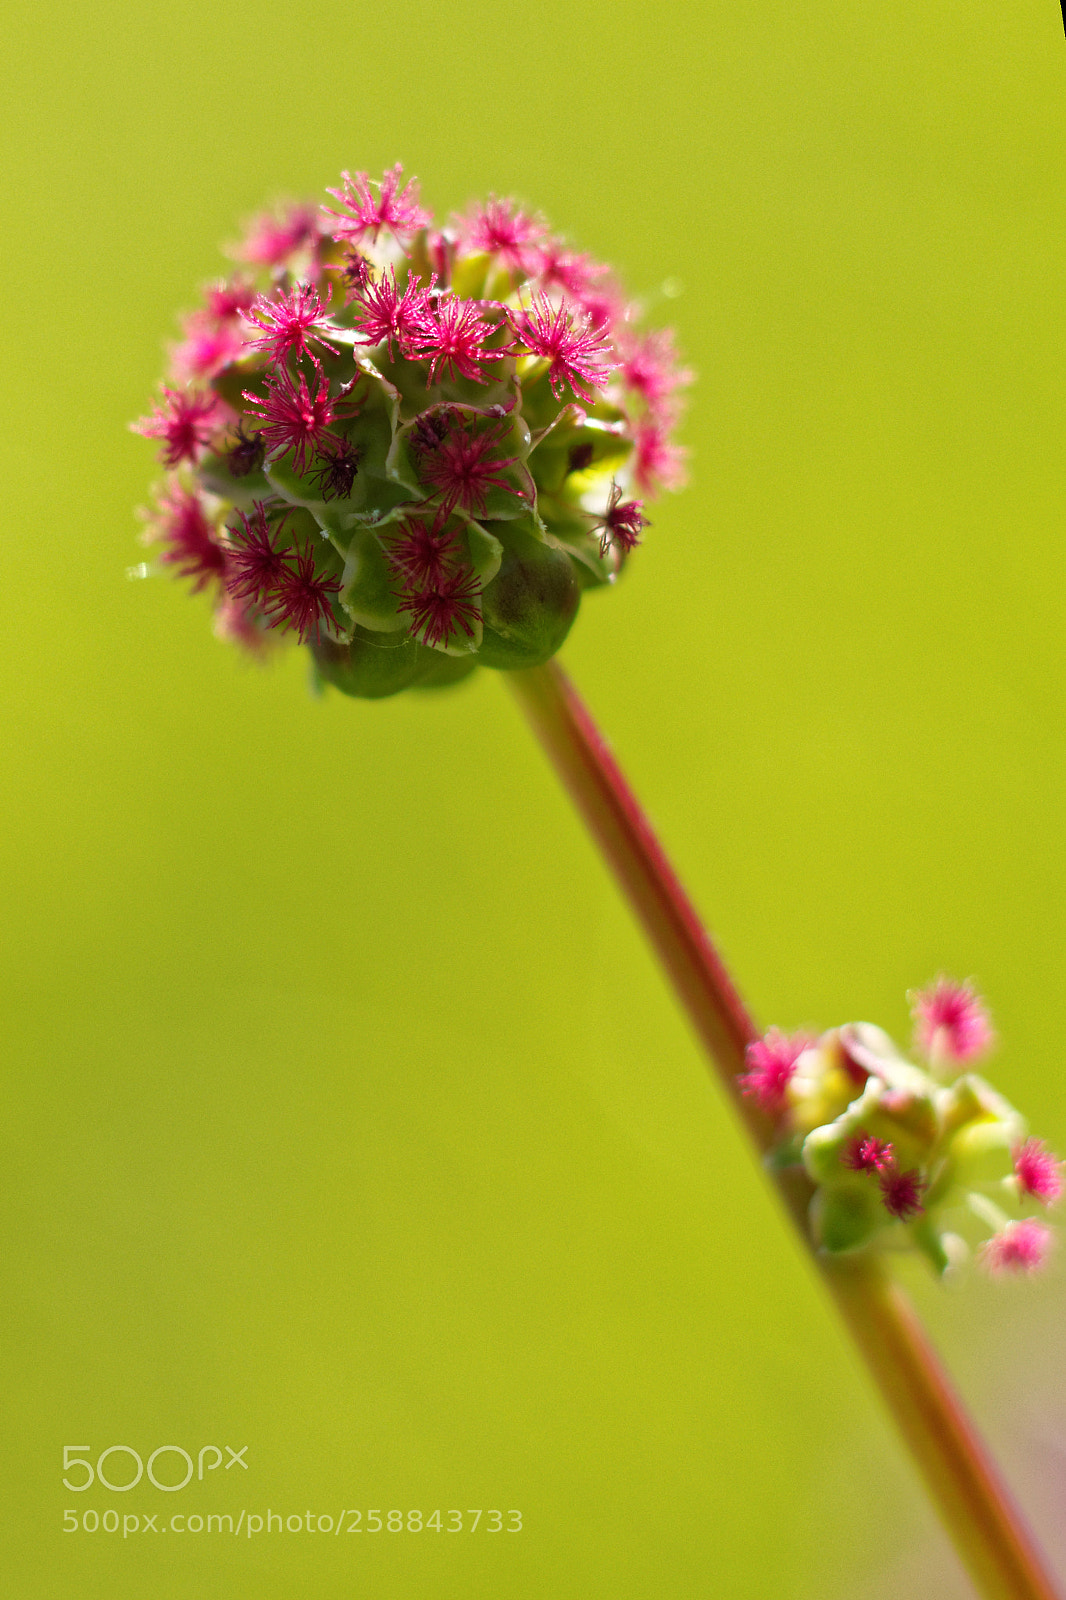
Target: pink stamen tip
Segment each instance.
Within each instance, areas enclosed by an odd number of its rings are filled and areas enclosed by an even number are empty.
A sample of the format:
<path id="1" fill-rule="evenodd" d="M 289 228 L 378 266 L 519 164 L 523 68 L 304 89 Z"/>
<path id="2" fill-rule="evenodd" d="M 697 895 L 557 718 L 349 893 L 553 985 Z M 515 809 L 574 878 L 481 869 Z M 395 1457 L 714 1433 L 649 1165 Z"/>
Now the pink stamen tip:
<path id="1" fill-rule="evenodd" d="M 504 421 L 479 433 L 458 427 L 450 430 L 436 448 L 426 452 L 418 468 L 422 482 L 441 495 L 442 514 L 448 514 L 457 506 L 474 517 L 483 517 L 487 509 L 487 496 L 491 490 L 501 490 L 514 494 L 518 493 L 503 475 L 504 469 L 515 464 L 517 456 L 495 456 L 509 425 Z"/>
<path id="2" fill-rule="evenodd" d="M 790 1038 L 772 1027 L 765 1036 L 747 1047 L 745 1057 L 748 1071 L 738 1077 L 742 1095 L 755 1100 L 764 1111 L 776 1116 L 786 1108 L 788 1085 L 794 1073 L 798 1059 L 811 1042 L 807 1036 L 799 1034 Z"/>
<path id="3" fill-rule="evenodd" d="M 545 295 L 534 292 L 530 307 L 509 313 L 519 346 L 525 353 L 547 360 L 549 383 L 556 398 L 560 399 L 567 384 L 576 396 L 591 402 L 597 398 L 595 391 L 604 387 L 617 363 L 610 359 L 610 342 L 605 328 L 596 328 L 587 318 L 577 323 L 566 305 L 553 306 Z"/>
<path id="4" fill-rule="evenodd" d="M 331 401 L 329 381 L 321 371 L 316 369 L 313 379 L 314 389 L 309 387 L 306 373 L 300 372 L 298 385 L 287 368 L 281 368 L 272 375 L 266 396 L 261 397 L 245 390 L 244 396 L 254 411 L 268 449 L 272 453 L 293 450 L 295 470 L 300 474 L 306 470 L 309 456 L 321 448 L 336 414 Z"/>
<path id="5" fill-rule="evenodd" d="M 643 514 L 642 502 L 635 500 L 622 503 L 622 489 L 613 480 L 607 506 L 602 516 L 595 520 L 591 531 L 601 531 L 600 552 L 605 555 L 609 547 L 615 546 L 627 553 L 641 543 L 641 534 L 644 528 L 651 525 Z"/>
<path id="6" fill-rule="evenodd" d="M 143 436 L 163 441 L 161 460 L 165 466 L 172 468 L 186 461 L 196 464 L 220 422 L 221 403 L 213 393 L 192 390 L 183 392 L 164 387 L 162 391 L 163 399 L 156 403 L 152 415 L 132 425 L 133 430 Z"/>
<path id="7" fill-rule="evenodd" d="M 1048 1204 L 1058 1199 L 1063 1191 L 1063 1163 L 1047 1150 L 1043 1142 L 1034 1138 L 1030 1138 L 1013 1150 L 1014 1169 L 1021 1191 Z"/>
<path id="8" fill-rule="evenodd" d="M 448 645 L 461 632 L 473 638 L 476 624 L 480 618 L 480 584 L 473 572 L 458 570 L 432 586 L 412 592 L 399 602 L 398 611 L 410 613 L 412 629 L 424 644 L 432 647 Z"/>
<path id="9" fill-rule="evenodd" d="M 993 1275 L 1037 1271 L 1043 1266 L 1052 1247 L 1054 1238 L 1052 1230 L 1039 1220 L 1033 1218 L 1010 1222 L 982 1246 L 979 1252 L 979 1259 L 983 1267 Z"/>
<path id="10" fill-rule="evenodd" d="M 853 1170 L 882 1173 L 889 1171 L 894 1166 L 894 1149 L 891 1143 L 868 1135 L 858 1135 L 847 1147 L 842 1156 L 843 1164 Z"/>
<path id="11" fill-rule="evenodd" d="M 904 1221 L 924 1210 L 920 1197 L 927 1186 L 916 1168 L 902 1173 L 892 1168 L 881 1173 L 879 1183 L 885 1208 L 892 1216 Z"/>
<path id="12" fill-rule="evenodd" d="M 942 1055 L 957 1063 L 964 1063 L 978 1058 L 989 1051 L 995 1038 L 986 1006 L 969 981 L 961 983 L 940 975 L 929 988 L 911 993 L 911 1009 L 915 1024 L 916 1046 L 927 1056 Z"/>
<path id="13" fill-rule="evenodd" d="M 283 362 L 290 354 L 296 356 L 313 355 L 310 345 L 315 344 L 336 355 L 336 347 L 330 336 L 340 331 L 328 315 L 330 293 L 328 289 L 325 303 L 320 300 L 317 290 L 311 285 L 300 284 L 276 297 L 265 295 L 257 296 L 250 311 L 244 314 L 244 320 L 252 330 L 259 329 L 260 337 L 250 340 L 250 348 L 267 352 L 273 362 Z"/>
<path id="14" fill-rule="evenodd" d="M 392 170 L 385 173 L 380 183 L 373 182 L 365 172 L 357 172 L 354 177 L 347 172 L 342 173 L 342 188 L 326 190 L 343 208 L 339 211 L 327 211 L 334 238 L 357 246 L 368 237 L 375 243 L 381 230 L 391 232 L 402 245 L 403 236 L 409 236 L 428 226 L 432 219 L 419 205 L 419 183 L 412 179 L 404 189 L 402 185 L 403 166 L 398 163 Z"/>

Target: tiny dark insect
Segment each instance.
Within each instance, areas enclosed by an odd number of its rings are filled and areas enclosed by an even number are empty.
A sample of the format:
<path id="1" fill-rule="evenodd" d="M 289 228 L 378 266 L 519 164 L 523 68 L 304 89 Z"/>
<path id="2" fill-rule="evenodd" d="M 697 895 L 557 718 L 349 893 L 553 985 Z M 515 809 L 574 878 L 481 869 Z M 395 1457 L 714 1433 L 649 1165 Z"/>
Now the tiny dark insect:
<path id="1" fill-rule="evenodd" d="M 263 434 L 258 431 L 249 435 L 245 433 L 243 420 L 238 426 L 236 440 L 227 454 L 227 464 L 234 477 L 245 477 L 262 467 L 265 451 Z"/>

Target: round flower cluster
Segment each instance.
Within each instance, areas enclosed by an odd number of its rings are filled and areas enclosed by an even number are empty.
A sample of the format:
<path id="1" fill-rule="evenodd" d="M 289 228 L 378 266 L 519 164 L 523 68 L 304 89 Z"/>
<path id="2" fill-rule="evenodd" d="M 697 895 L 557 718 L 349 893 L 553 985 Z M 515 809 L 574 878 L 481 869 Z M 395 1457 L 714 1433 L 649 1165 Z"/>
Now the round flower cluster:
<path id="1" fill-rule="evenodd" d="M 438 230 L 399 165 L 377 182 L 346 172 L 328 207 L 297 206 L 258 218 L 235 253 L 243 269 L 207 291 L 204 305 L 187 318 L 161 398 L 134 430 L 159 441 L 167 476 L 145 536 L 160 547 L 160 561 L 216 598 L 218 632 L 256 650 L 285 632 L 311 647 L 319 677 L 350 694 L 369 697 L 457 682 L 480 664 L 506 670 L 541 664 L 559 648 L 574 619 L 583 589 L 613 582 L 647 525 L 642 497 L 681 484 L 683 455 L 671 438 L 686 382 L 668 331 L 643 331 L 610 272 L 551 235 L 540 218 L 495 198 Z"/>
<path id="2" fill-rule="evenodd" d="M 814 1186 L 809 1222 L 816 1246 L 833 1255 L 875 1247 L 918 1248 L 940 1274 L 961 1263 L 976 1244 L 980 1261 L 990 1272 L 1030 1271 L 1043 1265 L 1054 1235 L 1048 1225 L 1026 1211 L 1057 1201 L 1063 1192 L 1062 1164 L 1037 1140 L 1028 1137 L 1021 1117 L 984 1079 L 965 1068 L 988 1050 L 994 1038 L 984 1005 L 971 986 L 940 977 L 929 989 L 912 994 L 916 1050 L 925 1065 L 906 1059 L 883 1030 L 862 1022 L 833 1029 L 816 1039 L 772 1031 L 750 1047 L 740 1089 L 775 1120 L 777 1136 L 769 1161 L 776 1170 L 802 1165 Z"/>

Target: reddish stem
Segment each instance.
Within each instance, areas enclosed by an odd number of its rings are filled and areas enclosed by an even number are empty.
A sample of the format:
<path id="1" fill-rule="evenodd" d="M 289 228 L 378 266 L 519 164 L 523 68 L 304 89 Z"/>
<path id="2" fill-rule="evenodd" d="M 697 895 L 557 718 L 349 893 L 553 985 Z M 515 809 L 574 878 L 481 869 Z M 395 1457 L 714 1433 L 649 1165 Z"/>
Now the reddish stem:
<path id="1" fill-rule="evenodd" d="M 906 1297 L 887 1277 L 877 1261 L 864 1258 L 835 1263 L 817 1257 L 828 1286 L 917 1463 L 946 1526 L 980 1593 L 990 1600 L 1062 1600 L 1033 1539 Z M 766 1151 L 772 1129 L 736 1085 L 746 1046 L 758 1036 L 757 1029 L 605 741 L 565 673 L 555 662 L 508 677 L 530 722 L 651 941 L 680 1000 L 759 1150 Z M 806 1243 L 805 1204 L 811 1190 L 781 1190 Z"/>

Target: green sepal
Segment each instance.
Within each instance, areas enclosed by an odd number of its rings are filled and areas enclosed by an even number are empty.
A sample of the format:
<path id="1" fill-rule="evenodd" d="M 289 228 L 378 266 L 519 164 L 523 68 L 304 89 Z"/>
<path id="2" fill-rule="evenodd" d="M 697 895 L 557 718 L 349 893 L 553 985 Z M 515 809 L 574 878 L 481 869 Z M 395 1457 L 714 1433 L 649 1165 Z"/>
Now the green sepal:
<path id="1" fill-rule="evenodd" d="M 931 1218 L 927 1215 L 923 1215 L 910 1224 L 909 1230 L 914 1243 L 929 1262 L 939 1277 L 943 1277 L 954 1264 L 951 1254 L 944 1244 L 945 1237 Z"/>
<path id="2" fill-rule="evenodd" d="M 196 471 L 201 485 L 210 492 L 245 510 L 251 507 L 253 502 L 267 500 L 275 492 L 262 469 L 240 476 L 233 474 L 225 456 L 208 453 L 202 459 Z"/>
<path id="3" fill-rule="evenodd" d="M 450 687 L 468 678 L 476 669 L 478 662 L 476 658 L 469 655 L 462 657 L 446 655 L 438 651 L 426 651 L 432 659 L 412 687 L 417 692 L 438 690 Z"/>
<path id="4" fill-rule="evenodd" d="M 330 684 L 349 696 L 372 699 L 388 697 L 411 687 L 429 670 L 434 652 L 426 650 L 407 634 L 370 635 L 358 628 L 349 643 L 337 644 L 324 640 L 311 646 L 316 671 L 320 682 Z"/>
<path id="5" fill-rule="evenodd" d="M 396 591 L 396 579 L 387 561 L 379 539 L 367 528 L 358 528 L 352 535 L 343 571 L 339 602 L 355 624 L 377 633 L 406 632 L 405 615 L 398 610 L 399 597 Z"/>
<path id="6" fill-rule="evenodd" d="M 500 571 L 482 593 L 483 638 L 479 655 L 482 664 L 502 670 L 515 670 L 541 664 L 557 652 L 570 629 L 580 603 L 580 590 L 569 557 L 556 547 L 542 542 L 529 528 L 513 521 L 496 524 L 489 529 L 504 545 Z"/>
<path id="7" fill-rule="evenodd" d="M 812 1199 L 809 1214 L 812 1235 L 817 1245 L 828 1253 L 837 1254 L 858 1250 L 868 1244 L 884 1226 L 887 1219 L 876 1185 L 851 1184 L 818 1189 Z"/>
<path id="8" fill-rule="evenodd" d="M 503 545 L 493 534 L 476 522 L 470 520 L 465 527 L 465 538 L 471 565 L 483 588 L 493 580 L 499 571 L 503 555 Z"/>

